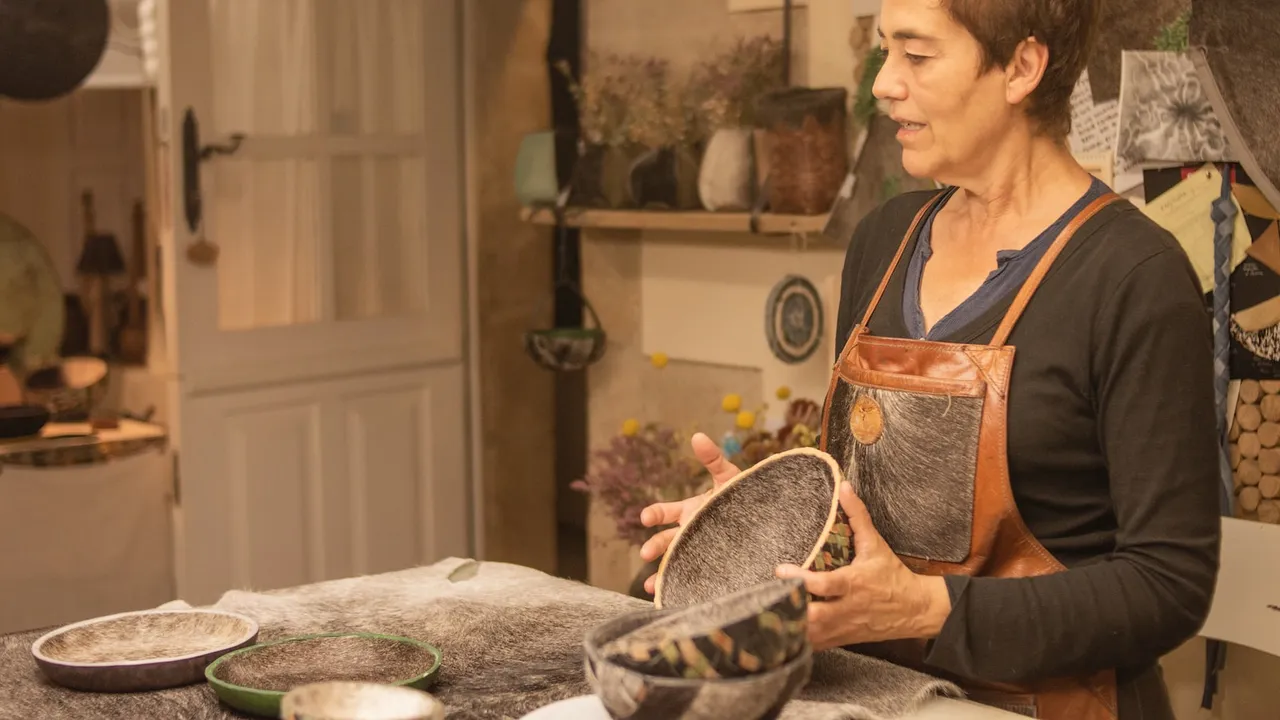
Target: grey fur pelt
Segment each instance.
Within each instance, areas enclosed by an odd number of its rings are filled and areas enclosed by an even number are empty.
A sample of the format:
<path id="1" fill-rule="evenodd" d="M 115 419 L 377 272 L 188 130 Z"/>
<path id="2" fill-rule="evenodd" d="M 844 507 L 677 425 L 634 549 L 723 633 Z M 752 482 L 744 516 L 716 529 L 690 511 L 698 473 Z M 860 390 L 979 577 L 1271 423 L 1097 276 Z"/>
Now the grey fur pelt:
<path id="1" fill-rule="evenodd" d="M 393 633 L 422 639 L 440 646 L 444 656 L 439 682 L 432 691 L 446 706 L 449 720 L 517 718 L 551 702 L 590 693 L 583 669 L 581 643 L 586 629 L 619 614 L 648 607 L 650 603 L 514 565 L 449 558 L 430 566 L 375 576 L 358 577 L 272 592 L 227 592 L 213 607 L 245 613 L 260 622 L 262 641 L 303 633 L 351 631 Z M 39 631 L 0 637 L 0 720 L 104 720 L 111 718 L 182 720 L 221 720 L 244 717 L 220 705 L 207 685 L 131 695 L 101 695 L 68 691 L 45 682 L 30 656 L 29 646 Z M 904 715 L 935 694 L 959 695 L 958 689 L 948 683 L 870 658 L 838 650 L 820 654 L 809 686 L 782 716 L 787 720 L 886 720 Z"/>

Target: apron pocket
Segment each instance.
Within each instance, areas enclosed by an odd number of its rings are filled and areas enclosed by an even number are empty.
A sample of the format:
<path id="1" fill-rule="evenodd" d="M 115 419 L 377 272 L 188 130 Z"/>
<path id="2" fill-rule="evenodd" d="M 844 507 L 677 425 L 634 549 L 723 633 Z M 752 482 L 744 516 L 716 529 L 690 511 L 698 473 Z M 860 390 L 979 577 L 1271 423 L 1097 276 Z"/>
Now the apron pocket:
<path id="1" fill-rule="evenodd" d="M 939 379 L 938 384 L 954 383 L 956 394 L 914 389 L 922 378 L 912 378 L 912 391 L 856 384 L 841 376 L 836 381 L 826 428 L 826 447 L 867 507 L 875 526 L 896 553 L 928 560 L 959 563 L 968 559 L 971 541 L 978 442 L 985 394 L 969 389 L 977 383 Z"/>

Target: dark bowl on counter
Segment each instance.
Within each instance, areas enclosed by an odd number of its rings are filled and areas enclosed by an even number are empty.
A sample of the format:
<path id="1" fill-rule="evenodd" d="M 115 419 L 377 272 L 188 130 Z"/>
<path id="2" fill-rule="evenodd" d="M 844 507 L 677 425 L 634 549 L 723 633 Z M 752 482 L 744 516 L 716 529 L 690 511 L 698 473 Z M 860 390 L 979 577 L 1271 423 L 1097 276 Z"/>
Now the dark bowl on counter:
<path id="1" fill-rule="evenodd" d="M 773 720 L 779 717 L 787 704 L 810 680 L 813 662 L 812 647 L 806 642 L 799 654 L 776 668 L 744 676 L 725 678 L 681 678 L 645 673 L 607 656 L 605 649 L 611 642 L 650 623 L 669 616 L 676 611 L 652 609 L 633 612 L 606 622 L 590 630 L 584 640 L 584 670 L 589 683 L 611 717 L 618 720 L 717 720 L 724 718 L 739 720 Z"/>
<path id="2" fill-rule="evenodd" d="M 21 438 L 31 436 L 37 436 L 50 419 L 50 412 L 45 406 L 32 404 L 8 404 L 0 406 L 0 439 Z"/>

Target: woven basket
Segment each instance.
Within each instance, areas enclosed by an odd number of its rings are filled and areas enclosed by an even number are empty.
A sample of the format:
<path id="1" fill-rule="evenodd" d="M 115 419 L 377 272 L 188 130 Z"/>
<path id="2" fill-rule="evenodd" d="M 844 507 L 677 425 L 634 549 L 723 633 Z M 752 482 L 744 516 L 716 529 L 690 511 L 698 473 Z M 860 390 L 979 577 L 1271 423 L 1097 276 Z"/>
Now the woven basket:
<path id="1" fill-rule="evenodd" d="M 830 210 L 849 170 L 847 92 L 844 88 L 811 88 L 793 87 L 766 93 L 757 103 L 756 155 L 759 173 L 764 179 L 770 212 L 774 213 L 812 215 L 825 213 Z"/>

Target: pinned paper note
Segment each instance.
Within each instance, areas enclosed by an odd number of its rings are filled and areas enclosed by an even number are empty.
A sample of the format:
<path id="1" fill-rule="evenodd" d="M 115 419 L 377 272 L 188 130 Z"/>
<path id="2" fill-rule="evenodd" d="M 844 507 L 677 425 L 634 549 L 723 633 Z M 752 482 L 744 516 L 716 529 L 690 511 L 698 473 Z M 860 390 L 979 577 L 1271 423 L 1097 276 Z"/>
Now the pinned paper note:
<path id="1" fill-rule="evenodd" d="M 1069 141 L 1073 153 L 1079 155 L 1092 155 L 1114 152 L 1118 128 L 1119 112 L 1119 103 L 1117 99 L 1096 104 L 1093 98 L 1090 79 L 1086 70 L 1077 82 L 1070 99 L 1072 124 Z"/>
<path id="2" fill-rule="evenodd" d="M 1273 207 L 1262 192 L 1256 186 L 1239 183 L 1233 183 L 1232 192 L 1237 202 L 1246 214 L 1262 219 L 1275 220 L 1280 220 L 1280 211 Z"/>
<path id="3" fill-rule="evenodd" d="M 1189 257 L 1205 292 L 1209 292 L 1214 286 L 1214 223 L 1211 216 L 1212 205 L 1221 195 L 1221 172 L 1210 163 L 1146 205 L 1142 211 L 1154 221 L 1174 235 Z M 1244 260 L 1252 239 L 1238 202 L 1236 209 L 1231 266 L 1233 270 Z"/>
<path id="4" fill-rule="evenodd" d="M 1250 246 L 1247 251 L 1248 255 L 1272 271 L 1280 275 L 1280 226 L 1273 222 Z"/>

